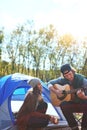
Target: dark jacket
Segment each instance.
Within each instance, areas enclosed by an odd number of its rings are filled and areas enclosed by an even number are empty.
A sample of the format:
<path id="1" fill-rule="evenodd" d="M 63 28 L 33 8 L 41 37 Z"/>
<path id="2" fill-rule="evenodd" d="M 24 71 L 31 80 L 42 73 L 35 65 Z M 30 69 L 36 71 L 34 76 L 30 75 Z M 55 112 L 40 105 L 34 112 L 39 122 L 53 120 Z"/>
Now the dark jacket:
<path id="1" fill-rule="evenodd" d="M 17 125 L 19 129 L 28 130 L 28 128 L 37 128 L 46 127 L 48 125 L 50 118 L 50 116 L 42 112 L 41 113 L 41 109 L 39 112 L 38 106 L 42 105 L 43 104 L 47 104 L 42 100 L 40 103 L 38 100 L 38 96 L 34 94 L 31 92 L 29 92 L 26 97 L 23 104 L 20 109 L 17 115 Z M 44 106 L 43 109 L 45 109 Z M 22 128 L 25 127 L 24 129 Z"/>

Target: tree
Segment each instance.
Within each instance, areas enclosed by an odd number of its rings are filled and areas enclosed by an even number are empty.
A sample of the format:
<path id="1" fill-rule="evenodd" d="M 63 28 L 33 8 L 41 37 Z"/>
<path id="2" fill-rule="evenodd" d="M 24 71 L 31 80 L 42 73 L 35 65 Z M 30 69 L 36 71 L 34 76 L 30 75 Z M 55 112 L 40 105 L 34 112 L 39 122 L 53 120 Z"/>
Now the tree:
<path id="1" fill-rule="evenodd" d="M 2 43 L 4 39 L 4 35 L 3 30 L 0 30 L 0 61 L 1 61 L 2 49 Z"/>

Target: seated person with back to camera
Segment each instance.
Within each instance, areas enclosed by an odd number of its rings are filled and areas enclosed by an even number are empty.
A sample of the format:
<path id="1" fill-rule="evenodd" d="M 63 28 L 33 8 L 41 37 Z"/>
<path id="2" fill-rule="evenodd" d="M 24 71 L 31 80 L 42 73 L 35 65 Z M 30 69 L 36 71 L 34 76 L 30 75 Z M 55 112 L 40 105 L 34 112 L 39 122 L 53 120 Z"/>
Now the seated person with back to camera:
<path id="1" fill-rule="evenodd" d="M 28 91 L 25 98 L 24 102 L 19 111 L 17 115 L 17 122 L 16 122 L 18 130 L 40 130 L 45 127 L 49 124 L 49 120 L 50 121 L 55 124 L 59 123 L 58 122 L 58 119 L 55 117 L 48 114 L 46 114 L 47 107 L 48 107 L 47 103 L 43 100 L 43 98 L 41 94 L 42 94 L 42 86 L 39 79 L 37 78 L 33 78 L 35 79 L 31 79 L 29 82 L 29 84 L 32 88 L 32 91 Z"/>

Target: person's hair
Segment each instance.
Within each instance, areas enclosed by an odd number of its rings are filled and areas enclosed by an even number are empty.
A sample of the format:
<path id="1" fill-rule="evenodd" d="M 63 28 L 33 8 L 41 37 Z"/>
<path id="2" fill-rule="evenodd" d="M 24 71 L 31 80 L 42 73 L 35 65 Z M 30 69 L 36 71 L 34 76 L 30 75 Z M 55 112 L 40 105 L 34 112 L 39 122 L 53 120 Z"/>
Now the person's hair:
<path id="1" fill-rule="evenodd" d="M 76 73 L 76 69 L 74 67 L 70 67 L 72 68 L 72 72 L 75 74 Z"/>
<path id="2" fill-rule="evenodd" d="M 74 75 L 76 73 L 76 69 L 75 68 L 71 66 L 71 70 L 73 73 Z M 64 77 L 64 75 L 65 74 L 61 73 L 61 77 Z"/>
<path id="3" fill-rule="evenodd" d="M 40 94 L 40 91 L 37 85 L 33 88 L 33 93 L 37 95 Z"/>

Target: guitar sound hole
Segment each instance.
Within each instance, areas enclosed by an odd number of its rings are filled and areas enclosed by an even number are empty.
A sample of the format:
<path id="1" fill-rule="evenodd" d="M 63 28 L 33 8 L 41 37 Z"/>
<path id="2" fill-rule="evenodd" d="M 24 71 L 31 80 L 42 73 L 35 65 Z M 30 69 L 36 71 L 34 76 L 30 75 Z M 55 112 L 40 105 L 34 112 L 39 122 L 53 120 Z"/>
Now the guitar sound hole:
<path id="1" fill-rule="evenodd" d="M 64 91 L 63 89 L 62 94 L 67 94 L 65 90 Z"/>
<path id="2" fill-rule="evenodd" d="M 67 95 L 66 91 L 64 89 L 62 92 L 63 96 L 59 97 L 59 96 L 56 97 L 60 100 L 63 100 Z"/>

